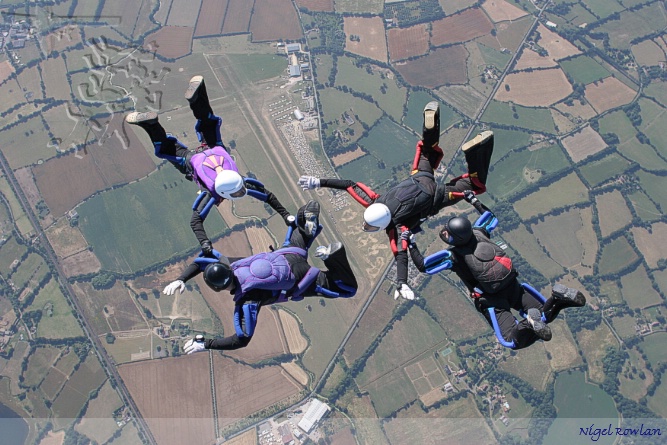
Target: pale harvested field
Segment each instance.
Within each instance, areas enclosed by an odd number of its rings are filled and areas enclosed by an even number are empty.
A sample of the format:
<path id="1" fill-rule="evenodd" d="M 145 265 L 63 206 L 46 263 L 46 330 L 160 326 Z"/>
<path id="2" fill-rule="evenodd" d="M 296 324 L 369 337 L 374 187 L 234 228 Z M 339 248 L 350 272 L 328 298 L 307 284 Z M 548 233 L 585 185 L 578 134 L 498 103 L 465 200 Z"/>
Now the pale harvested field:
<path id="1" fill-rule="evenodd" d="M 296 0 L 296 4 L 300 7 L 306 7 L 309 11 L 313 11 L 334 12 L 334 0 Z"/>
<path id="2" fill-rule="evenodd" d="M 655 41 L 662 49 L 667 55 L 667 41 L 664 36 L 662 36 L 657 38 L 656 37 Z"/>
<path id="3" fill-rule="evenodd" d="M 299 365 L 294 362 L 287 363 L 281 363 L 281 365 L 289 375 L 293 378 L 300 384 L 305 387 L 308 383 L 309 379 L 308 375 Z"/>
<path id="4" fill-rule="evenodd" d="M 90 401 L 86 410 L 85 414 L 80 423 L 75 426 L 76 430 L 99 443 L 106 443 L 111 437 L 119 428 L 116 422 L 113 418 L 113 412 L 124 405 L 118 395 L 107 380 L 98 393 L 98 396 Z"/>
<path id="5" fill-rule="evenodd" d="M 44 37 L 42 43 L 45 47 L 47 54 L 56 51 L 60 52 L 64 50 L 75 46 L 82 42 L 82 28 L 73 24 L 69 24 L 65 26 L 55 30 Z"/>
<path id="6" fill-rule="evenodd" d="M 12 64 L 7 60 L 0 62 L 0 84 L 1 84 L 7 80 L 15 71 L 15 70 Z"/>
<path id="7" fill-rule="evenodd" d="M 572 106 L 569 106 L 563 103 L 555 104 L 555 108 L 564 114 L 573 116 L 575 118 L 580 118 L 583 120 L 587 120 L 597 115 L 597 113 L 587 102 L 583 105 L 578 101 L 574 101 Z"/>
<path id="8" fill-rule="evenodd" d="M 530 107 L 538 106 L 545 107 L 561 100 L 571 94 L 573 90 L 564 72 L 560 68 L 541 70 L 536 71 L 512 73 L 506 76 L 494 99 L 501 101 L 514 103 Z M 506 91 L 505 85 L 510 85 L 510 91 Z"/>
<path id="9" fill-rule="evenodd" d="M 64 258 L 81 251 L 87 248 L 88 244 L 78 228 L 70 226 L 69 222 L 66 217 L 62 217 L 53 225 L 48 228 L 45 232 L 50 243 L 57 256 Z"/>
<path id="10" fill-rule="evenodd" d="M 385 38 L 385 34 L 384 21 L 380 16 L 370 18 L 360 17 L 344 17 L 344 32 L 346 37 L 345 50 L 358 55 L 383 62 L 387 62 L 387 44 Z M 353 34 L 360 37 L 360 41 L 351 41 L 348 37 Z M 424 54 L 424 52 L 418 54 Z"/>
<path id="11" fill-rule="evenodd" d="M 558 129 L 558 134 L 564 134 L 576 130 L 578 125 L 575 118 L 569 117 L 565 115 L 561 112 L 554 108 L 550 108 L 549 110 L 555 125 Z M 528 150 L 532 150 L 532 146 L 531 148 Z"/>
<path id="12" fill-rule="evenodd" d="M 460 86 L 458 85 L 450 85 L 452 86 L 442 87 L 437 90 L 439 96 L 459 111 L 468 117 L 474 117 L 481 107 L 485 99 L 483 95 L 469 85 Z"/>
<path id="13" fill-rule="evenodd" d="M 224 220 L 228 227 L 232 227 L 238 224 L 244 224 L 245 220 L 234 215 L 233 210 L 233 205 L 230 203 L 222 203 L 221 205 L 217 206 L 217 210 Z"/>
<path id="14" fill-rule="evenodd" d="M 180 357 L 146 361 L 118 366 L 120 375 L 157 441 L 160 445 L 209 444 L 215 441 L 208 352 Z"/>
<path id="15" fill-rule="evenodd" d="M 264 408 L 275 404 L 299 392 L 302 388 L 291 378 L 287 376 L 285 371 L 279 366 L 267 366 L 255 369 L 236 362 L 215 352 L 213 356 L 216 397 L 218 404 L 219 425 L 223 428 Z M 208 380 L 209 372 L 202 372 Z M 208 371 L 208 363 L 205 370 Z"/>
<path id="16" fill-rule="evenodd" d="M 67 70 L 64 61 L 61 56 L 56 58 L 48 58 L 42 61 L 41 67 L 42 69 L 42 76 L 46 91 L 46 96 L 58 100 L 71 100 L 70 87 L 66 75 Z"/>
<path id="17" fill-rule="evenodd" d="M 39 442 L 39 445 L 63 445 L 65 436 L 65 432 L 66 431 L 62 430 L 58 432 L 49 431 L 45 437 Z"/>
<path id="18" fill-rule="evenodd" d="M 585 97 L 595 109 L 599 113 L 627 104 L 635 97 L 636 92 L 614 77 L 608 77 L 595 83 L 587 84 L 585 91 Z"/>
<path id="19" fill-rule="evenodd" d="M 37 203 L 42 200 L 39 190 L 35 182 L 35 179 L 31 167 L 25 167 L 20 169 L 15 170 L 15 177 L 34 212 L 37 214 L 39 213 L 36 209 Z M 50 212 L 45 218 L 40 221 L 41 227 L 47 227 L 55 221 L 54 217 Z"/>
<path id="20" fill-rule="evenodd" d="M 571 56 L 582 53 L 579 49 L 563 38 L 556 33 L 549 30 L 544 25 L 540 23 L 537 28 L 538 31 L 541 37 L 539 40 L 538 44 L 548 52 L 550 58 L 556 61 Z"/>
<path id="21" fill-rule="evenodd" d="M 264 0 L 255 3 L 252 7 L 252 15 L 250 19 L 250 30 L 253 42 L 258 42 L 280 40 L 297 40 L 303 37 L 298 15 L 291 1 L 289 0 Z"/>
<path id="22" fill-rule="evenodd" d="M 661 47 L 655 42 L 651 40 L 646 40 L 633 46 L 631 50 L 638 64 L 646 66 L 657 65 L 660 61 L 664 62 L 666 59 L 665 53 Z"/>
<path id="23" fill-rule="evenodd" d="M 194 37 L 219 35 L 221 33 L 224 17 L 227 7 L 227 0 L 203 0 L 200 12 L 195 29 Z"/>
<path id="24" fill-rule="evenodd" d="M 554 260 L 566 268 L 573 268 L 582 265 L 591 273 L 598 249 L 597 241 L 591 219 L 593 210 L 588 209 L 572 209 L 555 216 L 546 216 L 543 222 L 539 222 L 531 227 L 533 232 L 540 243 Z"/>
<path id="25" fill-rule="evenodd" d="M 607 145 L 599 134 L 589 126 L 586 126 L 580 131 L 565 138 L 561 141 L 564 147 L 572 159 L 572 161 L 576 163 L 606 148 Z"/>
<path id="26" fill-rule="evenodd" d="M 283 330 L 284 332 L 290 353 L 297 354 L 304 352 L 308 345 L 307 339 L 303 337 L 300 330 L 298 321 L 295 317 L 284 310 L 279 309 L 278 312 Z"/>
<path id="27" fill-rule="evenodd" d="M 550 367 L 556 372 L 572 368 L 576 366 L 580 366 L 583 362 L 578 352 L 578 350 L 571 332 L 567 326 L 566 322 L 560 317 L 549 324 L 553 334 L 552 340 L 548 342 L 544 342 L 545 349 L 551 354 Z"/>
<path id="28" fill-rule="evenodd" d="M 228 445 L 257 445 L 257 433 L 255 429 L 252 429 L 240 435 L 226 441 L 224 442 Z"/>
<path id="29" fill-rule="evenodd" d="M 85 250 L 62 259 L 60 262 L 63 272 L 68 278 L 74 276 L 94 273 L 100 270 L 101 264 L 93 252 Z"/>
<path id="30" fill-rule="evenodd" d="M 387 37 L 390 60 L 395 61 L 425 54 L 428 52 L 429 44 L 429 33 L 426 24 L 420 24 L 406 28 L 392 28 L 388 30 Z"/>
<path id="31" fill-rule="evenodd" d="M 194 31 L 194 27 L 168 26 L 164 26 L 157 31 L 145 37 L 145 43 L 144 47 L 147 49 L 151 46 L 157 45 L 157 53 L 163 57 L 176 59 L 188 55 L 191 51 L 192 39 Z"/>
<path id="32" fill-rule="evenodd" d="M 602 383 L 605 377 L 602 360 L 605 356 L 607 346 L 612 346 L 617 347 L 618 343 L 610 330 L 605 323 L 601 323 L 593 331 L 584 329 L 576 334 L 576 338 L 583 353 L 586 358 L 588 367 L 588 379 L 597 383 Z"/>
<path id="33" fill-rule="evenodd" d="M 436 46 L 440 46 L 460 42 L 464 42 L 488 34 L 494 27 L 485 14 L 479 9 L 468 9 L 460 13 L 432 22 L 431 39 L 431 45 Z"/>
<path id="34" fill-rule="evenodd" d="M 245 231 L 234 231 L 229 235 L 224 237 L 213 243 L 214 248 L 230 258 L 244 258 L 252 255 L 251 248 Z"/>
<path id="35" fill-rule="evenodd" d="M 202 0 L 172 0 L 172 3 L 166 25 L 169 26 L 190 27 L 194 27 L 198 17 Z"/>
<path id="36" fill-rule="evenodd" d="M 276 244 L 270 235 L 265 227 L 249 227 L 245 229 L 247 237 L 250 243 L 252 251 L 252 254 L 256 254 L 269 251 L 269 245 L 275 245 Z M 237 256 L 234 251 L 234 256 Z M 230 256 L 232 253 L 230 251 Z"/>
<path id="37" fill-rule="evenodd" d="M 514 20 L 527 15 L 527 12 L 503 0 L 486 0 L 482 5 L 482 7 L 489 16 L 493 22 L 497 22 Z"/>
<path id="38" fill-rule="evenodd" d="M 598 209 L 599 226 L 601 231 L 601 235 L 605 237 L 631 223 L 632 219 L 632 215 L 628 207 L 622 194 L 617 190 L 600 195 L 595 196 L 597 211 Z"/>
<path id="39" fill-rule="evenodd" d="M 541 56 L 536 52 L 528 48 L 525 48 L 522 53 L 515 65 L 514 71 L 521 71 L 530 68 L 534 69 L 537 68 L 548 68 L 552 67 L 557 66 L 557 62 L 556 62 L 551 58 L 547 56 Z"/>
<path id="40" fill-rule="evenodd" d="M 358 146 L 354 151 L 350 151 L 336 155 L 331 158 L 333 165 L 337 167 L 348 163 L 352 161 L 365 155 L 366 153 L 362 150 L 360 146 Z"/>
<path id="41" fill-rule="evenodd" d="M 646 229 L 639 227 L 633 227 L 631 230 L 637 247 L 640 251 L 646 262 L 650 268 L 657 268 L 657 262 L 661 259 L 667 259 L 667 242 L 664 241 L 667 239 L 667 225 L 663 222 L 657 222 L 651 226 L 651 233 Z"/>
<path id="42" fill-rule="evenodd" d="M 403 77 L 410 85 L 417 86 L 421 86 L 432 89 L 443 85 L 452 84 L 466 84 L 468 77 L 466 62 L 469 54 L 464 45 L 455 45 L 433 50 L 427 55 L 417 59 L 406 61 L 396 64 L 396 68 Z"/>

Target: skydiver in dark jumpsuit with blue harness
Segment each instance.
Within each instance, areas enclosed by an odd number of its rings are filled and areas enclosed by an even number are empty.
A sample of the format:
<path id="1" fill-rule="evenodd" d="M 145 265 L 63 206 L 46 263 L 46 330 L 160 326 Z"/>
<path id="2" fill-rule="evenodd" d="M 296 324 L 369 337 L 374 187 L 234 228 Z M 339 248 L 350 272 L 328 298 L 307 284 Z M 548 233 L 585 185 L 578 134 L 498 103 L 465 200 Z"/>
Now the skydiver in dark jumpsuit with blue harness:
<path id="1" fill-rule="evenodd" d="M 565 307 L 584 307 L 586 300 L 582 293 L 559 283 L 553 286 L 551 298 L 546 299 L 535 289 L 526 283 L 522 283 L 517 279 L 518 273 L 513 267 L 511 260 L 499 246 L 490 241 L 490 235 L 497 225 L 498 221 L 493 213 L 487 208 L 471 193 L 467 192 L 464 198 L 473 205 L 481 215 L 473 226 L 466 218 L 458 217 L 450 218 L 440 233 L 440 238 L 452 247 L 424 258 L 415 244 L 413 235 L 407 230 L 402 233 L 401 238 L 408 242 L 411 257 L 417 268 L 422 272 L 434 274 L 444 270 L 450 270 L 456 274 L 466 287 L 474 301 L 475 308 L 484 316 L 493 329 L 499 342 L 504 346 L 513 349 L 521 349 L 529 346 L 539 339 L 549 341 L 552 336 L 548 323 L 552 322 Z M 512 314 L 511 309 L 518 311 L 524 318 L 520 321 Z"/>
<path id="2" fill-rule="evenodd" d="M 230 350 L 242 348 L 248 345 L 252 338 L 261 306 L 290 301 L 299 301 L 308 296 L 322 296 L 326 298 L 350 298 L 356 294 L 357 282 L 347 258 L 344 246 L 339 242 L 317 248 L 315 256 L 322 259 L 328 270 L 321 270 L 308 264 L 308 249 L 322 228 L 319 224 L 320 205 L 315 201 L 310 202 L 298 210 L 295 221 L 289 228 L 283 247 L 272 252 L 262 253 L 231 263 L 216 250 L 211 258 L 201 254 L 176 280 L 165 287 L 164 293 L 171 295 L 178 289 L 183 290 L 185 282 L 203 272 L 206 284 L 216 291 L 229 290 L 235 302 L 234 317 L 234 334 L 225 338 L 207 339 L 200 335 L 187 342 L 184 348 L 187 354 L 207 349 Z"/>

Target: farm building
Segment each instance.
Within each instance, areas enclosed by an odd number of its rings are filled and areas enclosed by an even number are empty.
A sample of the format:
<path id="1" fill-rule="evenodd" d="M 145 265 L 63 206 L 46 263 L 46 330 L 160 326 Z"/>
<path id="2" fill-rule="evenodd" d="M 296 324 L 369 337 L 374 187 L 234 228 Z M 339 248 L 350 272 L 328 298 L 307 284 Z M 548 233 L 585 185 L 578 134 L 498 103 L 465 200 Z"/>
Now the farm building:
<path id="1" fill-rule="evenodd" d="M 302 120 L 304 119 L 304 115 L 298 108 L 294 110 L 294 115 L 297 120 Z"/>
<path id="2" fill-rule="evenodd" d="M 290 77 L 298 77 L 301 75 L 301 71 L 299 66 L 297 65 L 290 65 L 289 68 L 289 73 Z"/>
<path id="3" fill-rule="evenodd" d="M 312 400 L 306 412 L 301 420 L 297 425 L 302 429 L 308 434 L 313 427 L 330 409 L 328 405 L 316 399 L 312 399 Z"/>
<path id="4" fill-rule="evenodd" d="M 289 54 L 296 52 L 300 52 L 301 51 L 301 47 L 300 43 L 290 43 L 285 46 L 286 53 Z"/>

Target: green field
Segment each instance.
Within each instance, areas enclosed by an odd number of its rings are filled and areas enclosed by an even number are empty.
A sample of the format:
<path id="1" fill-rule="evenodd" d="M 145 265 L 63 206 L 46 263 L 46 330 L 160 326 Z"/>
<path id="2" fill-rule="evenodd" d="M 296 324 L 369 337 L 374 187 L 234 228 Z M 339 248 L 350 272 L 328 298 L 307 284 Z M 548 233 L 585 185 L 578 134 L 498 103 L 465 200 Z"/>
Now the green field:
<path id="1" fill-rule="evenodd" d="M 642 171 L 636 172 L 640 180 L 640 184 L 643 189 L 651 199 L 651 200 L 657 204 L 663 209 L 667 209 L 667 193 L 664 192 L 667 186 L 667 177 L 656 175 Z"/>
<path id="2" fill-rule="evenodd" d="M 3 175 L 0 179 L 0 191 L 7 201 L 8 201 L 14 221 L 21 235 L 25 236 L 34 230 L 33 226 L 28 217 L 25 213 L 14 192 L 11 188 L 6 178 Z"/>
<path id="3" fill-rule="evenodd" d="M 333 56 L 326 54 L 319 54 L 314 58 L 313 62 L 315 66 L 316 75 L 316 79 L 319 83 L 323 84 L 327 82 L 333 68 Z M 319 94 L 320 93 L 327 90 L 327 87 L 323 90 L 319 90 Z"/>
<path id="4" fill-rule="evenodd" d="M 651 410 L 657 414 L 662 417 L 667 417 L 667 383 L 662 379 L 660 385 L 656 388 L 655 392 L 652 396 L 648 397 L 648 406 Z M 665 374 L 663 372 L 663 379 Z"/>
<path id="5" fill-rule="evenodd" d="M 340 119 L 342 123 L 342 113 L 347 112 L 356 120 L 355 114 L 363 122 L 370 127 L 374 125 L 382 116 L 382 111 L 375 105 L 360 98 L 355 97 L 350 94 L 334 89 L 326 89 L 319 92 L 320 103 L 323 111 L 323 118 L 325 122 L 330 123 Z M 348 124 L 340 125 L 334 124 L 329 124 L 327 135 L 335 129 L 340 127 L 345 128 Z M 353 136 L 352 140 L 356 140 L 360 137 L 362 132 L 360 131 Z"/>
<path id="6" fill-rule="evenodd" d="M 411 92 L 408 99 L 408 104 L 407 112 L 403 120 L 403 124 L 410 128 L 421 137 L 423 122 L 423 110 L 425 105 L 429 102 L 435 100 L 440 103 L 440 130 L 443 132 L 454 124 L 461 121 L 462 117 L 455 111 L 440 100 L 436 99 L 431 95 L 421 90 Z"/>
<path id="7" fill-rule="evenodd" d="M 188 292 L 187 298 L 179 298 L 177 304 L 175 304 L 175 297 L 165 295 L 160 293 L 158 298 L 149 293 L 146 300 L 141 299 L 137 299 L 140 305 L 149 309 L 156 318 L 168 318 L 173 320 L 177 318 L 186 319 L 190 322 L 192 329 L 201 332 L 215 332 L 213 318 L 213 314 L 199 291 L 194 289 Z"/>
<path id="8" fill-rule="evenodd" d="M 84 335 L 79 323 L 74 316 L 71 308 L 65 298 L 56 280 L 52 278 L 37 295 L 28 310 L 42 310 L 42 317 L 39 323 L 36 335 L 44 338 L 53 339 L 79 337 Z"/>
<path id="9" fill-rule="evenodd" d="M 643 90 L 644 95 L 654 98 L 658 102 L 664 106 L 667 106 L 667 86 L 665 82 L 656 81 L 652 81 L 649 85 L 645 86 Z"/>
<path id="10" fill-rule="evenodd" d="M 493 123 L 524 128 L 536 132 L 551 134 L 556 134 L 555 124 L 549 110 L 545 108 L 531 108 L 492 100 L 480 120 L 493 126 Z M 517 118 L 513 117 L 516 112 Z"/>
<path id="11" fill-rule="evenodd" d="M 385 165 L 387 170 L 391 170 L 395 167 L 398 167 L 397 173 L 400 178 L 403 172 L 406 178 L 410 171 L 410 167 L 414 158 L 415 148 L 418 138 L 397 124 L 387 118 L 383 118 L 372 128 L 367 137 L 359 140 L 359 144 L 374 158 L 379 162 L 382 161 Z"/>
<path id="12" fill-rule="evenodd" d="M 622 316 L 614 316 L 611 320 L 613 326 L 615 331 L 621 338 L 628 339 L 633 337 L 637 335 L 635 328 L 637 323 L 634 317 L 626 314 Z"/>
<path id="13" fill-rule="evenodd" d="M 592 12 L 601 19 L 603 19 L 615 13 L 621 11 L 625 8 L 621 4 L 614 0 L 586 0 L 585 3 Z"/>
<path id="14" fill-rule="evenodd" d="M 648 358 L 648 362 L 654 366 L 658 364 L 658 363 L 667 362 L 667 349 L 665 345 L 667 341 L 667 332 L 657 332 L 642 338 L 645 340 L 640 344 L 641 348 Z"/>
<path id="15" fill-rule="evenodd" d="M 494 149 L 491 163 L 492 165 L 505 157 L 510 152 L 530 145 L 532 139 L 530 134 L 524 131 L 516 130 L 509 130 L 496 128 L 492 128 L 494 135 Z"/>
<path id="16" fill-rule="evenodd" d="M 110 191 L 101 193 L 83 203 L 78 209 L 82 232 L 100 260 L 103 269 L 127 273 L 142 269 L 150 265 L 167 260 L 196 246 L 196 239 L 191 231 L 188 222 L 192 213 L 190 206 L 196 196 L 196 186 L 185 179 L 171 165 L 166 165 L 145 179 Z M 219 236 L 226 227 L 222 219 L 217 211 L 211 211 L 206 221 L 207 233 L 211 239 Z M 230 205 L 226 202 L 221 205 Z"/>
<path id="17" fill-rule="evenodd" d="M 577 4 L 572 5 L 569 12 L 563 17 L 569 22 L 575 26 L 579 26 L 585 23 L 594 23 L 598 19 L 593 15 L 579 3 L 575 3 Z M 566 2 L 571 3 L 569 0 Z"/>
<path id="18" fill-rule="evenodd" d="M 610 46 L 614 48 L 623 49 L 629 49 L 631 41 L 636 38 L 645 36 L 665 27 L 664 10 L 659 2 L 654 2 L 634 12 L 627 11 L 620 13 L 620 20 L 612 20 L 595 29 L 598 31 L 608 33 L 610 38 Z M 594 0 L 598 2 L 608 3 L 607 0 Z"/>
<path id="19" fill-rule="evenodd" d="M 55 369 L 51 369 L 41 383 L 40 388 L 44 395 L 51 401 L 53 401 L 64 384 L 67 380 L 67 376 Z"/>
<path id="20" fill-rule="evenodd" d="M 640 308 L 661 303 L 662 301 L 661 297 L 651 285 L 651 281 L 644 266 L 640 265 L 636 270 L 621 277 L 621 281 L 623 297 L 626 301 L 631 309 Z"/>
<path id="21" fill-rule="evenodd" d="M 593 58 L 586 56 L 578 56 L 571 59 L 560 62 L 562 68 L 574 81 L 585 85 L 606 78 L 611 74 L 608 70 L 598 63 Z"/>
<path id="22" fill-rule="evenodd" d="M 537 215 L 550 213 L 554 209 L 579 203 L 588 201 L 588 192 L 586 187 L 574 172 L 545 187 L 542 187 L 537 191 L 521 199 L 514 204 L 515 209 L 522 219 L 527 219 Z"/>
<path id="23" fill-rule="evenodd" d="M 617 421 L 618 415 L 613 399 L 598 386 L 586 382 L 585 372 L 580 371 L 564 372 L 559 374 L 555 382 L 554 393 L 554 405 L 558 412 L 557 417 L 544 439 L 544 444 L 549 445 L 568 443 L 582 443 L 579 427 L 585 427 L 595 422 L 605 425 L 611 422 L 615 425 Z M 603 436 L 596 443 L 613 444 L 614 436 Z"/>
<path id="24" fill-rule="evenodd" d="M 598 264 L 598 270 L 600 275 L 612 275 L 619 271 L 634 261 L 638 259 L 637 255 L 625 237 L 622 236 L 603 246 Z"/>
<path id="25" fill-rule="evenodd" d="M 599 121 L 599 133 L 601 134 L 612 133 L 617 135 L 619 139 L 619 145 L 623 145 L 635 137 L 637 131 L 623 110 L 617 110 L 603 116 Z"/>
<path id="26" fill-rule="evenodd" d="M 151 334 L 150 334 L 128 338 L 123 338 L 117 337 L 113 344 L 103 343 L 106 350 L 113 358 L 116 363 L 126 363 L 132 361 L 132 354 L 139 354 L 151 351 Z"/>
<path id="27" fill-rule="evenodd" d="M 619 175 L 629 168 L 631 165 L 626 159 L 615 153 L 612 153 L 601 159 L 590 162 L 580 167 L 579 170 L 583 178 L 589 183 L 592 188 L 606 181 Z"/>
<path id="28" fill-rule="evenodd" d="M 393 177 L 392 171 L 388 168 L 380 169 L 378 160 L 371 156 L 364 156 L 335 169 L 341 178 L 364 182 L 367 185 L 371 186 L 372 188 L 376 187 L 380 188 L 388 186 L 387 184 Z"/>
<path id="29" fill-rule="evenodd" d="M 337 13 L 365 13 L 378 14 L 382 12 L 384 2 L 381 0 L 337 0 L 335 3 L 335 9 Z"/>
<path id="30" fill-rule="evenodd" d="M 524 380 L 539 391 L 543 391 L 551 373 L 551 371 L 544 347 L 538 343 L 531 346 L 520 351 L 515 355 L 509 357 L 499 365 L 501 369 Z"/>
<path id="31" fill-rule="evenodd" d="M 5 277 L 10 276 L 12 263 L 16 260 L 20 260 L 27 251 L 27 248 L 23 245 L 18 243 L 15 236 L 11 236 L 0 248 L 0 273 Z"/>
<path id="32" fill-rule="evenodd" d="M 507 53 L 504 53 L 488 46 L 478 43 L 477 44 L 479 49 L 486 64 L 495 66 L 497 68 L 502 71 L 510 60 L 511 59 L 511 55 Z"/>
<path id="33" fill-rule="evenodd" d="M 667 270 L 664 270 L 660 271 L 655 271 L 653 272 L 653 276 L 657 284 L 663 295 L 667 295 Z"/>
<path id="34" fill-rule="evenodd" d="M 380 73 L 374 72 L 370 75 L 364 67 L 356 67 L 354 64 L 355 59 L 347 57 L 339 57 L 337 63 L 336 86 L 346 86 L 354 91 L 370 95 L 378 104 L 380 108 L 388 114 L 396 121 L 400 121 L 403 114 L 403 107 L 405 103 L 407 95 L 407 89 L 398 85 L 397 80 L 385 77 L 383 80 Z M 382 85 L 386 89 L 384 95 L 381 90 Z"/>
<path id="35" fill-rule="evenodd" d="M 378 416 L 387 417 L 406 404 L 416 399 L 418 395 L 413 385 L 404 372 L 403 369 L 399 368 L 392 371 L 381 378 L 370 383 L 364 389 L 369 393 Z"/>
<path id="36" fill-rule="evenodd" d="M 261 80 L 268 79 L 279 76 L 285 72 L 287 65 L 285 56 L 270 54 L 226 54 L 233 64 L 235 69 L 239 74 L 239 78 L 243 84 L 254 84 Z"/>
<path id="37" fill-rule="evenodd" d="M 445 340 L 445 333 L 441 328 L 427 313 L 417 306 L 413 306 L 403 318 L 394 322 L 392 329 L 382 339 L 379 345 L 366 362 L 362 372 L 357 376 L 356 381 L 359 386 L 366 386 L 390 372 L 397 367 L 402 366 L 412 359 L 425 352 L 430 348 Z"/>
<path id="38" fill-rule="evenodd" d="M 49 271 L 48 266 L 43 258 L 39 255 L 35 253 L 29 253 L 28 257 L 20 263 L 18 267 L 11 276 L 11 278 L 18 290 L 19 289 L 23 289 L 29 282 L 32 278 L 32 285 L 35 286 L 44 278 Z"/>
<path id="39" fill-rule="evenodd" d="M 663 158 L 667 157 L 667 109 L 650 100 L 642 98 L 639 102 L 641 107 L 642 123 L 639 129 L 648 136 L 652 145 Z"/>
<path id="40" fill-rule="evenodd" d="M 489 190 L 493 191 L 496 197 L 510 196 L 520 192 L 527 186 L 537 181 L 544 175 L 556 172 L 569 166 L 569 162 L 563 151 L 557 143 L 534 151 L 524 150 L 510 154 L 492 166 L 492 172 L 489 176 L 487 183 Z"/>
<path id="41" fill-rule="evenodd" d="M 563 268 L 549 256 L 545 254 L 544 248 L 539 244 L 537 239 L 522 225 L 511 232 L 502 233 L 504 238 L 512 247 L 516 251 L 532 266 L 548 279 L 550 280 L 563 274 Z"/>

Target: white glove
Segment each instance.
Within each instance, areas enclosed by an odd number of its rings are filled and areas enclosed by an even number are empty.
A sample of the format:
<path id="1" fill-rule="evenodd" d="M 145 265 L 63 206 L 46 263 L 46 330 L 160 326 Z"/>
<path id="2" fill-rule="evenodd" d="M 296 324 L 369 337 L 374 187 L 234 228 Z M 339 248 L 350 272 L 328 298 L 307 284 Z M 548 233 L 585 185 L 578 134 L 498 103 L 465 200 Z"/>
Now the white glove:
<path id="1" fill-rule="evenodd" d="M 330 246 L 318 246 L 316 249 L 315 257 L 319 258 L 323 261 L 327 259 L 330 253 Z"/>
<path id="2" fill-rule="evenodd" d="M 416 299 L 414 293 L 407 284 L 401 284 L 400 288 L 396 290 L 394 294 L 394 298 L 395 300 L 401 297 L 408 300 L 412 300 Z"/>
<path id="3" fill-rule="evenodd" d="M 409 245 L 414 245 L 416 240 L 415 236 L 411 231 L 407 230 L 402 232 L 400 236 L 401 240 L 407 241 Z"/>
<path id="4" fill-rule="evenodd" d="M 182 293 L 185 289 L 185 283 L 181 280 L 176 280 L 167 285 L 162 292 L 166 295 L 174 295 L 177 290 L 178 290 Z"/>
<path id="5" fill-rule="evenodd" d="M 298 183 L 300 187 L 304 190 L 309 190 L 317 188 L 321 187 L 320 186 L 320 179 L 312 176 L 301 176 L 299 179 Z"/>
<path id="6" fill-rule="evenodd" d="M 198 335 L 184 344 L 184 352 L 189 355 L 190 354 L 206 350 L 205 345 L 205 340 L 203 335 Z"/>

